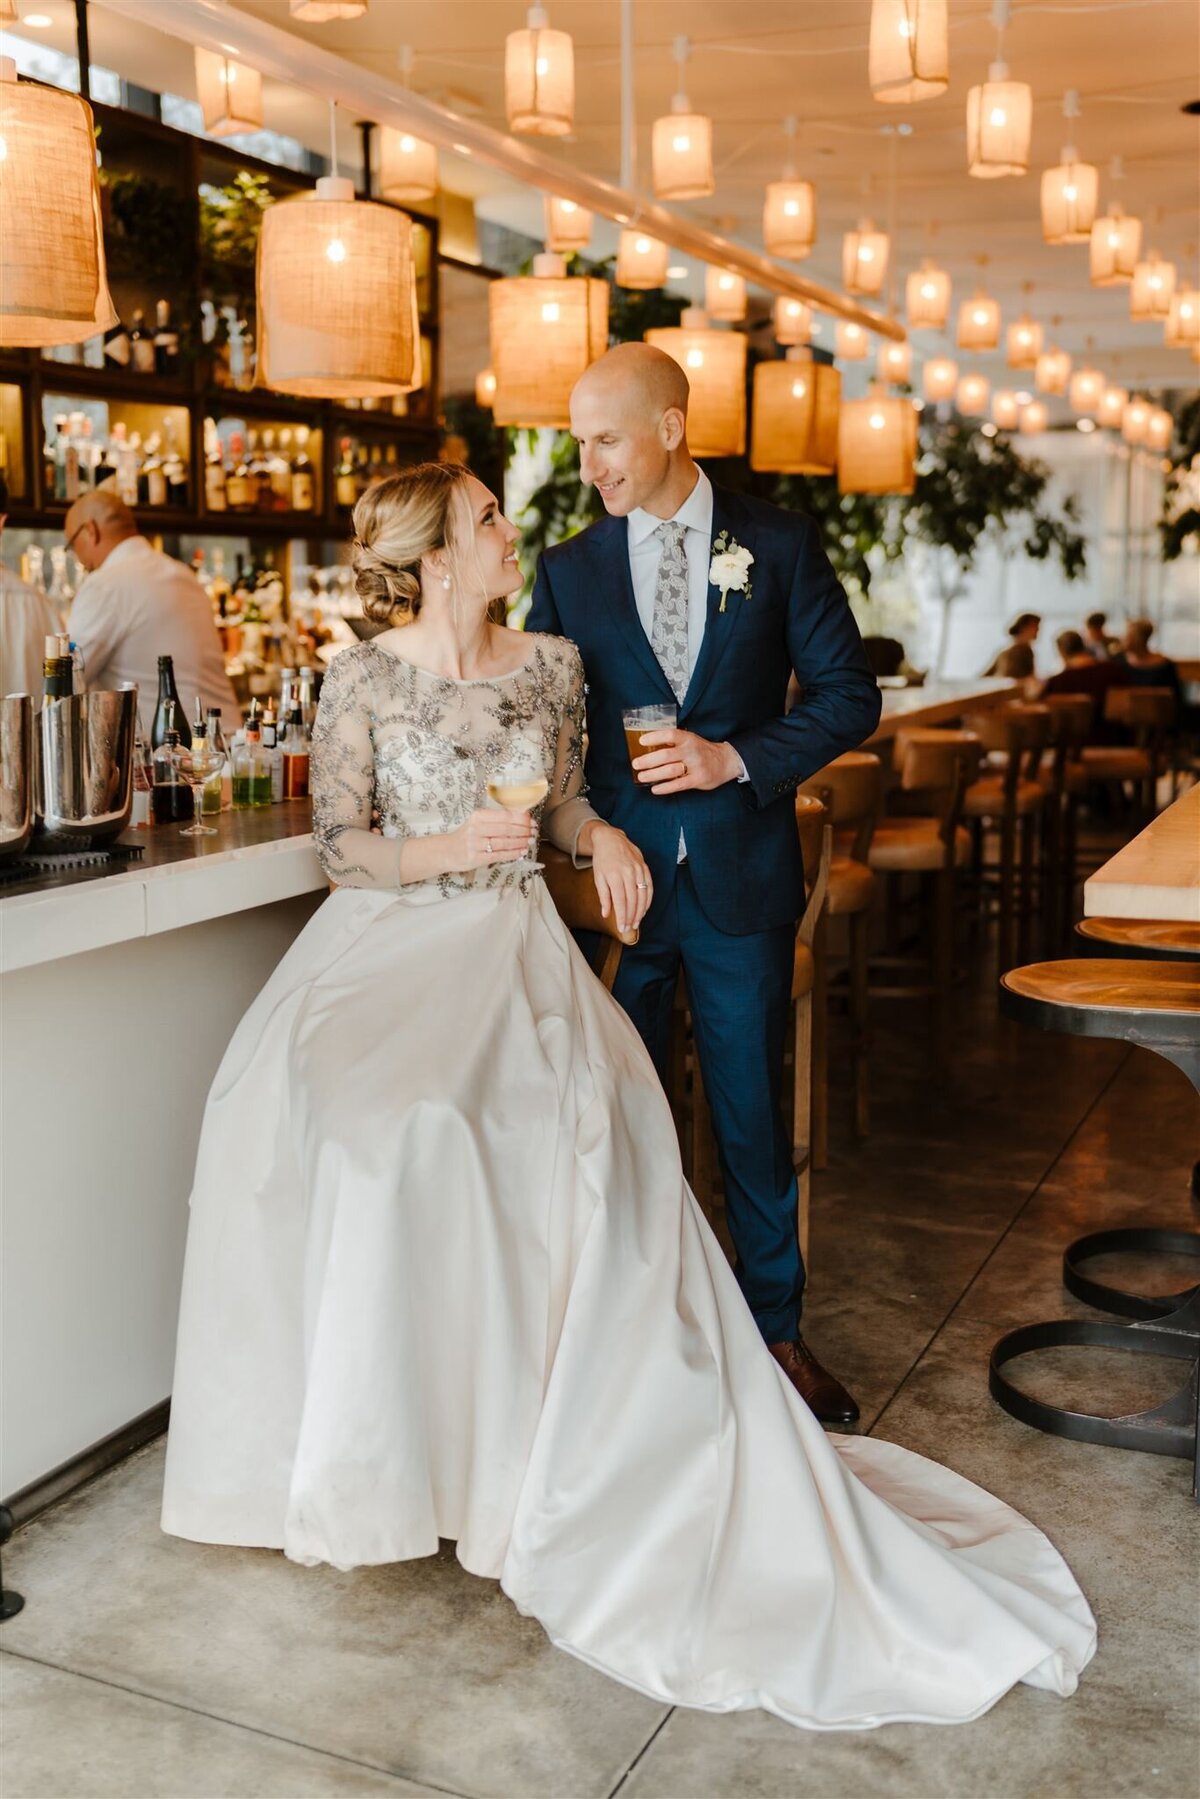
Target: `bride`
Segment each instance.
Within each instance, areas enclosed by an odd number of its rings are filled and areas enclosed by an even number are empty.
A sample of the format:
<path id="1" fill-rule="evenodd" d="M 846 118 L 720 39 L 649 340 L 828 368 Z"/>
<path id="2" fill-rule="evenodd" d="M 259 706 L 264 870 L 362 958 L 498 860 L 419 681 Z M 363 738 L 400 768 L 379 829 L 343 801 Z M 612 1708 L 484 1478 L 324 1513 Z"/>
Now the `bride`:
<path id="1" fill-rule="evenodd" d="M 193 1191 L 163 1506 L 164 1529 L 201 1542 L 278 1548 L 299 1563 L 352 1567 L 429 1555 L 448 1537 L 467 1571 L 492 1579 L 565 1650 L 657 1700 L 720 1711 L 761 1707 L 806 1728 L 863 1728 L 897 1720 L 960 1721 L 980 1715 L 1018 1680 L 1069 1695 L 1096 1645 L 1092 1614 L 1062 1558 L 1033 1525 L 959 1476 L 887 1442 L 826 1436 L 764 1346 L 732 1272 L 683 1179 L 669 1107 L 635 1028 L 591 974 L 529 862 L 539 834 L 592 864 L 602 904 L 636 926 L 653 897 L 641 854 L 588 806 L 582 779 L 584 676 L 571 643 L 490 625 L 487 604 L 520 588 L 515 532 L 481 484 L 461 468 L 426 464 L 375 484 L 355 508 L 357 581 L 367 615 L 393 627 L 335 657 L 325 682 L 314 738 L 314 836 L 334 890 L 281 962 L 237 1030 L 208 1098 Z M 534 816 L 485 805 L 488 777 L 532 755 L 549 788 Z"/>

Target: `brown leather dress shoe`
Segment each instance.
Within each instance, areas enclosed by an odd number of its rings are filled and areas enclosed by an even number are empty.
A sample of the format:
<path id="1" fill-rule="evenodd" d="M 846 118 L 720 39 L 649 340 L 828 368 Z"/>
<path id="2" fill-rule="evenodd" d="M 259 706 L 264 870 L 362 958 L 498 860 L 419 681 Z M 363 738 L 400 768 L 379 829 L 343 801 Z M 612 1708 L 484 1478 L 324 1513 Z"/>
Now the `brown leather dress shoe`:
<path id="1" fill-rule="evenodd" d="M 858 1422 L 860 1415 L 859 1407 L 844 1386 L 820 1364 L 802 1338 L 768 1345 L 770 1352 L 779 1364 L 791 1383 L 821 1423 L 848 1426 Z"/>

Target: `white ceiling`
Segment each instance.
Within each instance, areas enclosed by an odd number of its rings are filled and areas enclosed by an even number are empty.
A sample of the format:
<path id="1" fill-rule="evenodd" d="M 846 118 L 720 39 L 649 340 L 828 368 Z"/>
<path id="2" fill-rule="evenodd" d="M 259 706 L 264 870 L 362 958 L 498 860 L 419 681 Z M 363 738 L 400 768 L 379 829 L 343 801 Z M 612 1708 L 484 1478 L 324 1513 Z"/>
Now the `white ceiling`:
<path id="1" fill-rule="evenodd" d="M 679 206 L 677 210 L 759 249 L 763 185 L 782 170 L 784 115 L 798 116 L 798 169 L 818 185 L 818 243 L 803 272 L 840 288 L 841 235 L 867 210 L 882 224 L 888 215 L 888 160 L 895 141 L 898 295 L 905 274 L 930 252 L 952 270 L 958 299 L 974 288 L 980 254 L 991 258 L 983 278 L 1010 320 L 1023 307 L 1022 283 L 1034 284 L 1028 304 L 1077 356 L 1092 337 L 1097 361 L 1125 385 L 1191 386 L 1197 375 L 1185 352 L 1164 349 L 1161 327 L 1130 322 L 1127 288 L 1093 289 L 1087 279 L 1087 247 L 1048 247 L 1041 240 L 1038 199 L 1040 169 L 1057 162 L 1068 132 L 1061 114 L 1063 90 L 1078 88 L 1083 112 L 1072 133 L 1081 155 L 1101 167 L 1101 206 L 1116 198 L 1146 221 L 1147 240 L 1184 266 L 1195 285 L 1200 231 L 1200 119 L 1182 114 L 1182 103 L 1200 98 L 1200 9 L 1194 0 L 1014 0 L 1005 49 L 1013 77 L 1031 83 L 1035 100 L 1031 172 L 1024 178 L 978 181 L 965 174 L 966 88 L 983 77 L 996 49 L 990 0 L 950 0 L 951 81 L 947 94 L 916 106 L 878 106 L 867 89 L 868 0 L 635 0 L 638 168 L 648 170 L 650 122 L 667 108 L 676 82 L 671 43 L 683 31 L 692 41 L 687 87 L 694 106 L 714 116 L 717 193 Z M 504 130 L 502 65 L 505 34 L 524 23 L 525 0 L 374 0 L 360 20 L 309 26 L 290 20 L 287 0 L 232 0 L 236 8 L 295 32 L 380 74 L 399 74 L 398 49 L 411 43 L 417 56 L 413 85 L 421 92 Z M 566 163 L 615 179 L 619 168 L 619 7 L 615 0 L 550 0 L 551 24 L 573 34 L 576 57 L 577 115 L 573 136 L 539 145 Z M 134 27 L 92 4 L 92 58 L 150 86 L 191 94 L 190 52 L 170 38 Z M 540 230 L 541 196 L 447 154 L 443 178 L 458 191 L 474 193 L 481 212 L 532 233 Z M 266 124 L 322 148 L 329 134 L 322 99 L 268 80 L 263 87 Z M 22 0 L 20 10 L 50 13 L 70 40 L 67 0 Z M 1011 385 L 1000 358 L 984 358 L 978 366 Z M 342 147 L 353 155 L 353 122 L 343 121 Z M 1125 178 L 1114 184 L 1108 166 L 1119 152 Z M 910 125 L 912 135 L 893 141 L 884 127 Z M 919 351 L 946 347 L 922 336 Z"/>

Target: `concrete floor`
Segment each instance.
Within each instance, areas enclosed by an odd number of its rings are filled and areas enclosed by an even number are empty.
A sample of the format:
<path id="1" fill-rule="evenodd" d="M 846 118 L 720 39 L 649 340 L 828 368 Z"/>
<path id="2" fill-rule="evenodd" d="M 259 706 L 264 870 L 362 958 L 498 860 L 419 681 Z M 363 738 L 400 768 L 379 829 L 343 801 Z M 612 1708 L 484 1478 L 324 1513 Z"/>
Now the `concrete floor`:
<path id="1" fill-rule="evenodd" d="M 978 1723 L 955 1728 L 895 1726 L 859 1735 L 804 1734 L 758 1713 L 715 1717 L 652 1704 L 552 1649 L 537 1624 L 519 1617 L 494 1585 L 464 1575 L 449 1548 L 427 1561 L 348 1574 L 298 1568 L 276 1553 L 203 1548 L 161 1535 L 157 1521 L 164 1445 L 156 1443 L 20 1531 L 5 1553 L 5 1578 L 28 1602 L 2 1633 L 3 1799 L 298 1799 L 310 1795 L 461 1795 L 484 1799 L 849 1799 L 867 1796 L 1042 1799 L 1195 1793 L 1200 1732 L 1200 1650 L 1196 1593 L 1198 1522 L 1185 1462 L 1047 1439 L 1000 1413 L 986 1393 L 987 1351 L 1006 1326 L 1085 1310 L 1064 1299 L 1058 1275 L 1061 1246 L 1084 1230 L 1142 1219 L 1186 1228 L 1195 1222 L 1185 1175 L 1200 1147 L 1197 1103 L 1182 1075 L 1145 1052 L 1114 1044 L 1052 1037 L 995 1020 L 993 976 L 962 996 L 958 1062 L 949 1081 L 934 1082 L 924 1065 L 920 1009 L 879 1003 L 872 1137 L 858 1146 L 847 1136 L 845 1092 L 833 1093 L 831 1168 L 816 1181 L 809 1338 L 861 1398 L 864 1428 L 946 1462 L 1028 1513 L 1066 1554 L 1099 1618 L 1101 1648 L 1070 1702 L 1019 1687 Z M 1037 1376 L 1043 1396 L 1149 1403 L 1175 1389 L 1179 1364 L 1073 1359 Z"/>

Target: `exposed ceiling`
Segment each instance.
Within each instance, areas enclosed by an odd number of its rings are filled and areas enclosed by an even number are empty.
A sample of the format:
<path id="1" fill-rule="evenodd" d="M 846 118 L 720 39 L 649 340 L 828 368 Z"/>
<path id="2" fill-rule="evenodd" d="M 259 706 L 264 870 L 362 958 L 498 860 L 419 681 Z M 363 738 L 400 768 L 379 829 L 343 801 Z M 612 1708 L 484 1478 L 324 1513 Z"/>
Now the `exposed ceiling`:
<path id="1" fill-rule="evenodd" d="M 944 96 L 913 106 L 878 106 L 867 89 L 868 0 L 635 0 L 637 168 L 646 182 L 652 119 L 667 109 L 675 86 L 673 38 L 686 31 L 692 45 L 686 83 L 694 107 L 714 116 L 717 192 L 677 210 L 760 249 L 763 186 L 780 173 L 786 150 L 781 123 L 790 112 L 798 117 L 797 165 L 818 187 L 818 243 L 803 272 L 839 288 L 842 233 L 869 211 L 882 226 L 889 213 L 888 169 L 894 150 L 897 287 L 925 253 L 951 269 L 957 300 L 974 289 L 981 254 L 990 257 L 982 278 L 1010 321 L 1026 304 L 1078 356 L 1092 338 L 1097 362 L 1125 386 L 1192 386 L 1198 373 L 1185 352 L 1163 347 L 1161 326 L 1130 322 L 1127 288 L 1094 289 L 1088 281 L 1086 247 L 1047 247 L 1039 229 L 1039 177 L 1069 138 L 1101 171 L 1101 205 L 1115 198 L 1146 221 L 1146 237 L 1196 282 L 1200 216 L 1200 120 L 1180 109 L 1200 94 L 1200 9 L 1194 0 L 1015 0 L 1004 46 L 1012 75 L 1033 85 L 1035 122 L 1029 175 L 983 182 L 966 174 L 964 118 L 967 88 L 985 75 L 996 45 L 989 0 L 950 0 L 951 82 Z M 503 130 L 503 38 L 525 21 L 525 0 L 373 0 L 362 19 L 307 26 L 289 18 L 288 0 L 233 0 L 233 5 L 382 75 L 399 77 L 399 50 L 406 43 L 416 51 L 415 89 Z M 612 179 L 620 167 L 618 0 L 550 0 L 551 23 L 574 36 L 578 114 L 573 135 L 540 146 L 570 164 Z M 191 95 L 190 52 L 172 38 L 134 28 L 93 0 L 92 58 L 146 85 Z M 540 230 L 541 196 L 448 154 L 443 177 L 455 190 L 475 195 L 481 213 L 536 235 Z M 320 148 L 329 138 L 323 100 L 270 80 L 263 85 L 266 124 Z M 19 10 L 56 15 L 55 33 L 69 27 L 67 0 L 23 0 Z M 1078 89 L 1082 114 L 1069 134 L 1061 111 L 1064 89 Z M 999 356 L 972 363 L 1012 385 Z M 353 121 L 342 121 L 343 151 L 354 154 Z M 935 353 L 946 346 L 922 335 L 917 350 Z M 1125 178 L 1112 180 L 1110 160 L 1120 154 Z M 895 138 L 886 126 L 911 126 L 911 135 Z M 614 235 L 602 228 L 597 242 L 608 248 Z"/>

